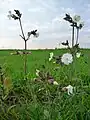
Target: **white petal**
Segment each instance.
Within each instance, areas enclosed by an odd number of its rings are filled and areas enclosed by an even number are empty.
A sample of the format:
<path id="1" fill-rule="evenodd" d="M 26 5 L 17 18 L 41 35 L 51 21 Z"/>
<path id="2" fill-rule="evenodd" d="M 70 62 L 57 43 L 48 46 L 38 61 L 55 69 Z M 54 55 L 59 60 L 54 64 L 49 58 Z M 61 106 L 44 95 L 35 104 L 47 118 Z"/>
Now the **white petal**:
<path id="1" fill-rule="evenodd" d="M 70 65 L 68 64 L 73 62 L 73 58 L 72 54 L 68 53 L 66 53 L 62 55 L 61 60 L 64 64 L 68 65 Z"/>
<path id="2" fill-rule="evenodd" d="M 79 15 L 75 15 L 73 18 L 74 23 L 75 22 L 79 22 L 81 18 Z"/>
<path id="3" fill-rule="evenodd" d="M 35 33 L 37 34 L 33 36 L 37 38 L 38 36 L 39 38 L 39 33 Z"/>
<path id="4" fill-rule="evenodd" d="M 37 68 L 36 70 L 36 76 L 39 76 L 39 72 L 40 72 Z"/>
<path id="5" fill-rule="evenodd" d="M 76 57 L 79 58 L 81 54 L 82 53 L 76 53 Z"/>
<path id="6" fill-rule="evenodd" d="M 58 82 L 54 81 L 53 84 L 55 85 L 59 85 Z"/>
<path id="7" fill-rule="evenodd" d="M 53 58 L 49 58 L 49 61 L 53 60 L 51 59 Z"/>
<path id="8" fill-rule="evenodd" d="M 12 14 L 11 11 L 7 12 L 11 15 Z"/>
<path id="9" fill-rule="evenodd" d="M 70 85 L 65 88 L 68 90 L 68 95 L 73 94 L 73 87 Z"/>
<path id="10" fill-rule="evenodd" d="M 11 15 L 7 15 L 7 16 L 9 19 L 10 21 L 11 19 Z"/>
<path id="11" fill-rule="evenodd" d="M 50 54 L 50 57 L 54 57 L 52 56 L 54 55 L 52 51 Z"/>

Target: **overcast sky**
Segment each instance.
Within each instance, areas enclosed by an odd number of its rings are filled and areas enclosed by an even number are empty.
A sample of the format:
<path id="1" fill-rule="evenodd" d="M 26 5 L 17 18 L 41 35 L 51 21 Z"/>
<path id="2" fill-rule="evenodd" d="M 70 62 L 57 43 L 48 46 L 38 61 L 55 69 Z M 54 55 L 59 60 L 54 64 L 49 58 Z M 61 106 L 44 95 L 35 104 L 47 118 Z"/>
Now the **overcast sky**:
<path id="1" fill-rule="evenodd" d="M 62 19 L 65 17 L 65 13 L 69 13 L 72 17 L 73 16 L 76 14 L 81 16 L 81 20 L 85 22 L 85 26 L 83 28 L 80 32 L 80 38 L 79 36 L 80 46 L 83 47 L 87 48 L 86 47 L 90 48 L 90 0 L 0 0 L 0 48 L 24 48 L 24 42 L 20 37 L 21 32 L 19 26 L 19 22 L 14 20 L 9 20 L 7 16 L 9 10 L 14 11 L 12 10 L 16 9 L 20 10 L 23 15 L 22 18 L 23 28 L 26 36 L 27 36 L 27 32 L 32 30 L 37 29 L 39 32 L 39 37 L 37 38 L 30 37 L 32 38 L 28 41 L 28 47 L 29 49 L 44 48 L 52 48 L 60 46 L 58 44 L 68 39 L 70 42 L 71 38 L 71 28 L 67 22 Z"/>

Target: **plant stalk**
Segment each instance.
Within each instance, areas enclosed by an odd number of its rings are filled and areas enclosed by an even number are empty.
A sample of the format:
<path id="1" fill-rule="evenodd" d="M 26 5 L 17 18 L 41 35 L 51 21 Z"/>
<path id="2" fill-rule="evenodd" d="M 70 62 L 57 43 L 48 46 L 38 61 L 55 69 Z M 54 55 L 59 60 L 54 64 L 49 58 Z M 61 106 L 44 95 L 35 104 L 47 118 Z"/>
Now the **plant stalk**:
<path id="1" fill-rule="evenodd" d="M 27 41 L 25 39 L 25 58 L 24 63 L 24 67 L 25 77 L 27 73 L 27 56 L 26 52 L 27 48 Z"/>
<path id="2" fill-rule="evenodd" d="M 79 28 L 77 28 L 77 33 L 76 44 L 78 44 L 79 32 Z"/>
<path id="3" fill-rule="evenodd" d="M 25 37 L 22 25 L 21 19 L 19 17 L 19 21 L 22 34 L 24 41 L 24 46 L 25 54 L 24 58 L 25 56 L 24 61 L 24 71 L 26 77 L 27 71 L 27 56 L 26 52 L 27 48 L 27 41 Z"/>
<path id="4" fill-rule="evenodd" d="M 72 31 L 72 49 L 74 45 L 74 24 L 73 22 Z"/>

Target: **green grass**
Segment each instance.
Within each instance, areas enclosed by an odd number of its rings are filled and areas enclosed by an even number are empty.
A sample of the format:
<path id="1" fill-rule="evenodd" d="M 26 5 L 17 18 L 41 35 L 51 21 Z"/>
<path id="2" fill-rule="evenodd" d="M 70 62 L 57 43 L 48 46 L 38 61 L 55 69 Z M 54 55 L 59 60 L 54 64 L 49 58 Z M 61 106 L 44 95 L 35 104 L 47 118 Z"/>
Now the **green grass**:
<path id="1" fill-rule="evenodd" d="M 55 55 L 61 55 L 64 53 L 68 52 L 67 50 L 63 49 L 58 49 L 56 50 L 31 50 L 32 54 L 28 56 L 27 62 L 28 70 L 28 80 L 25 82 L 23 78 L 24 76 L 24 65 L 23 56 L 19 55 L 11 55 L 9 54 L 13 51 L 11 50 L 1 50 L 0 53 L 0 64 L 5 66 L 7 74 L 11 77 L 13 83 L 13 87 L 9 93 L 7 97 L 11 98 L 11 96 L 15 96 L 15 101 L 12 99 L 11 101 L 6 98 L 6 100 L 2 103 L 1 101 L 0 105 L 0 120 L 51 120 L 90 120 L 90 50 L 88 49 L 83 49 L 81 50 L 84 55 L 85 56 L 82 56 L 76 60 L 74 66 L 75 66 L 75 70 L 73 76 L 70 76 L 72 69 L 72 65 L 66 66 L 61 66 L 60 65 L 60 69 L 55 71 L 54 68 L 59 66 L 48 61 L 49 55 L 50 52 L 54 52 Z M 35 72 L 36 69 L 42 69 L 41 65 L 45 65 L 45 70 L 50 72 L 53 76 L 55 80 L 59 83 L 59 86 L 50 85 L 43 83 L 34 82 L 32 79 L 36 77 Z M 70 84 L 74 86 L 77 86 L 77 90 L 73 95 L 69 96 L 68 96 L 67 92 L 61 92 L 61 88 L 68 85 Z M 39 92 L 38 93 L 39 88 L 45 88 Z M 13 107 L 10 110 L 11 105 Z M 1 108 L 5 109 L 6 110 L 2 110 Z M 13 106 L 12 105 L 16 105 L 17 106 Z M 3 107 L 6 106 L 5 108 Z M 8 110 L 9 108 L 9 113 Z"/>

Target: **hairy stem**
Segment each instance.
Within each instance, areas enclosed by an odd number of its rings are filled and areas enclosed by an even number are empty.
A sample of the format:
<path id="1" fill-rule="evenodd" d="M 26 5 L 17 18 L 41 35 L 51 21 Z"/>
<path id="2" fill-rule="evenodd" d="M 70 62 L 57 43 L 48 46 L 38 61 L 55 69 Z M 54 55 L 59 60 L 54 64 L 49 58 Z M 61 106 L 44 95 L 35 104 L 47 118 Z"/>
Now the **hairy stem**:
<path id="1" fill-rule="evenodd" d="M 77 28 L 77 33 L 76 44 L 78 44 L 79 32 L 79 28 Z"/>
<path id="2" fill-rule="evenodd" d="M 26 52 L 27 48 L 27 41 L 25 39 L 25 57 L 24 64 L 24 68 L 25 76 L 27 73 L 27 56 Z"/>
<path id="3" fill-rule="evenodd" d="M 27 56 L 26 52 L 27 48 L 27 39 L 26 41 L 25 37 L 22 25 L 21 19 L 19 19 L 21 31 L 22 33 L 22 37 L 24 40 L 24 46 L 25 54 L 24 58 L 25 56 L 24 61 L 24 71 L 26 77 L 27 71 Z"/>
<path id="4" fill-rule="evenodd" d="M 19 19 L 20 26 L 23 37 L 24 41 L 25 39 L 25 37 L 24 32 L 22 26 L 21 19 Z"/>
<path id="5" fill-rule="evenodd" d="M 72 49 L 74 45 L 74 23 L 73 25 L 72 28 L 73 26 L 72 33 Z"/>

